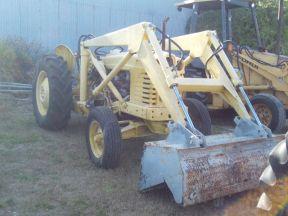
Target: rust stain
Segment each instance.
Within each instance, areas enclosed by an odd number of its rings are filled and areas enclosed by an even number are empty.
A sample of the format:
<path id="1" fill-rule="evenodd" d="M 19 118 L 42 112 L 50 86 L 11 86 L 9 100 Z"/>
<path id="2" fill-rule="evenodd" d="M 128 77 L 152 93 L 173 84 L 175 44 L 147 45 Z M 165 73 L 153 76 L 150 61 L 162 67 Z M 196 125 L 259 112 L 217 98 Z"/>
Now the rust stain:
<path id="1" fill-rule="evenodd" d="M 268 156 L 271 149 L 269 145 L 263 146 L 260 145 L 256 148 L 252 148 L 249 146 L 242 146 L 241 152 L 233 148 L 227 149 L 221 153 L 216 153 L 219 151 L 214 148 L 216 154 L 211 151 L 204 153 L 206 154 L 192 153 L 186 149 L 186 151 L 182 150 L 181 154 L 183 161 L 185 173 L 184 180 L 184 200 L 186 200 L 186 205 L 194 202 L 197 203 L 233 194 L 257 187 L 259 184 L 259 178 L 262 172 L 268 164 Z"/>

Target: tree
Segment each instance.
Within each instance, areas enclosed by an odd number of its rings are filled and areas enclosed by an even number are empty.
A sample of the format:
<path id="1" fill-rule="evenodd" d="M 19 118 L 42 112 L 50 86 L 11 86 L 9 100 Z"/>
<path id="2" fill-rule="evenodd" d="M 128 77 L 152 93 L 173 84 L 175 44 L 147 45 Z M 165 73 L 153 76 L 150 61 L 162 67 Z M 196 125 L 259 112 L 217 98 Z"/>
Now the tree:
<path id="1" fill-rule="evenodd" d="M 265 46 L 270 52 L 275 52 L 276 48 L 277 37 L 278 27 L 277 17 L 278 9 L 278 0 L 259 0 L 254 2 L 257 4 L 257 14 L 261 36 Z M 257 48 L 256 34 L 250 10 L 248 9 L 243 8 L 232 10 L 233 20 L 232 18 L 233 40 L 241 45 L 247 45 L 254 48 Z M 197 31 L 201 31 L 209 29 L 212 30 L 216 30 L 221 37 L 221 11 L 209 11 L 211 12 L 206 12 L 200 15 L 197 28 Z M 283 28 L 283 40 L 282 53 L 288 55 L 288 28 Z M 288 11 L 284 16 L 284 24 L 288 23 Z M 288 6 L 288 0 L 284 0 L 284 8 L 286 9 Z"/>

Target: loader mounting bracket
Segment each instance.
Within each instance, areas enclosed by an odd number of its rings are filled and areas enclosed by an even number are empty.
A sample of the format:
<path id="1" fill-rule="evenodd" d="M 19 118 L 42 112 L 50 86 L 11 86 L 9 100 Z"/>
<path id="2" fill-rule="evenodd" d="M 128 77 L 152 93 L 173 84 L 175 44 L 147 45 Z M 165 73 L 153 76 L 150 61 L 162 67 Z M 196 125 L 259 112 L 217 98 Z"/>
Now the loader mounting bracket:
<path id="1" fill-rule="evenodd" d="M 236 122 L 236 127 L 234 131 L 234 135 L 237 137 L 251 137 L 255 138 L 260 137 L 272 137 L 272 133 L 271 130 L 263 125 L 262 126 L 262 127 L 258 125 L 252 121 L 247 119 L 241 119 L 238 117 L 237 116 L 234 120 L 235 124 Z"/>
<path id="2" fill-rule="evenodd" d="M 205 136 L 203 135 L 198 131 L 192 132 L 179 123 L 170 123 L 172 122 L 168 123 L 168 127 L 170 132 L 166 140 L 168 144 L 174 147 L 185 148 L 189 147 L 190 148 L 196 148 L 205 146 Z"/>

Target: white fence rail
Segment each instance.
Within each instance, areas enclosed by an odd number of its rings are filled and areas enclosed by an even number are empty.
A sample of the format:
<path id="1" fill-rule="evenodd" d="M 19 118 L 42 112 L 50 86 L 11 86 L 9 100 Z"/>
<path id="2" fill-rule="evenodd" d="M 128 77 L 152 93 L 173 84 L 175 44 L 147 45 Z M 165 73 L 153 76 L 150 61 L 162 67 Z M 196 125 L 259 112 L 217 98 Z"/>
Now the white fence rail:
<path id="1" fill-rule="evenodd" d="M 32 85 L 28 84 L 15 83 L 9 82 L 0 82 L 0 93 L 30 93 L 28 94 L 32 93 Z"/>

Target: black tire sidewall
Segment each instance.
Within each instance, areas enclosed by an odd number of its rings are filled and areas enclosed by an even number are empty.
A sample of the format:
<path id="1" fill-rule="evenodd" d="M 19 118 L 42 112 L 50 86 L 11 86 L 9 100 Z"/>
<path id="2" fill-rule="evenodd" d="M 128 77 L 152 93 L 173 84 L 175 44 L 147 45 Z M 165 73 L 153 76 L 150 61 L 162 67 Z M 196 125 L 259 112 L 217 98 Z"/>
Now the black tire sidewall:
<path id="1" fill-rule="evenodd" d="M 122 146 L 121 135 L 121 131 L 118 122 L 118 120 L 114 113 L 109 108 L 105 107 L 98 107 L 91 109 L 87 118 L 86 133 L 86 144 L 89 156 L 92 162 L 98 167 L 108 169 L 115 168 L 119 165 L 120 157 Z M 103 155 L 98 158 L 94 155 L 90 142 L 90 136 L 89 132 L 90 130 L 90 126 L 93 121 L 97 121 L 99 123 L 103 133 L 104 141 L 104 146 Z"/>
<path id="2" fill-rule="evenodd" d="M 212 123 L 210 115 L 207 108 L 201 101 L 194 98 L 186 98 L 184 101 L 184 102 L 188 108 L 188 111 L 192 120 L 193 121 L 192 115 L 197 115 L 197 116 L 201 122 L 201 126 L 194 121 L 195 126 L 199 131 L 205 135 L 211 135 L 212 131 Z"/>
<path id="3" fill-rule="evenodd" d="M 104 141 L 105 139 L 105 130 L 103 130 L 103 123 L 99 122 L 98 118 L 96 120 L 95 116 L 90 114 L 89 116 L 88 114 L 86 129 L 86 143 L 88 151 L 89 157 L 92 161 L 95 164 L 100 167 L 102 163 L 104 154 L 99 158 L 95 157 L 95 156 L 91 147 L 90 140 L 90 127 L 91 123 L 95 120 L 99 123 L 102 130 L 104 137 Z M 106 149 L 104 144 L 104 153 Z"/>
<path id="4" fill-rule="evenodd" d="M 285 122 L 286 116 L 286 112 L 283 105 L 279 99 L 272 95 L 266 94 L 257 94 L 259 95 L 255 95 L 252 99 L 251 102 L 253 106 L 256 104 L 263 104 L 271 111 L 272 115 L 271 123 L 267 126 L 274 132 L 279 132 L 283 129 Z"/>
<path id="5" fill-rule="evenodd" d="M 45 116 L 41 115 L 38 109 L 36 92 L 38 77 L 41 71 L 45 71 L 49 81 L 49 89 L 51 89 L 51 85 L 50 80 L 51 80 L 51 76 L 49 68 L 45 67 L 45 63 L 42 61 L 44 61 L 43 59 L 37 64 L 36 69 L 36 74 L 33 85 L 33 102 L 34 114 L 37 122 L 40 126 L 45 128 L 47 129 L 49 128 L 45 126 L 48 125 L 49 125 L 49 118 L 51 110 L 50 108 L 51 104 L 51 95 L 49 95 L 49 106 L 47 112 L 47 113 Z"/>
<path id="6" fill-rule="evenodd" d="M 32 99 L 33 109 L 37 124 L 41 127 L 45 129 L 52 130 L 58 130 L 62 129 L 66 127 L 71 116 L 72 104 L 72 80 L 70 76 L 70 72 L 68 71 L 66 62 L 62 58 L 55 55 L 47 55 L 42 58 L 37 64 L 33 84 L 33 92 Z M 38 77 L 41 71 L 45 71 L 49 82 L 49 104 L 46 116 L 41 114 L 38 109 L 36 92 Z M 58 78 L 63 80 L 58 80 L 57 87 L 64 90 L 60 92 L 64 94 L 65 101 L 59 100 L 59 92 L 56 91 L 55 86 L 56 86 L 55 79 L 55 73 L 59 73 Z M 53 62 L 53 66 L 47 64 L 49 61 Z M 60 108 L 60 106 L 65 106 L 65 109 Z M 62 84 L 65 83 L 65 85 Z"/>
<path id="7" fill-rule="evenodd" d="M 42 65 L 41 62 L 38 62 L 36 66 L 36 70 L 35 77 L 33 83 L 33 94 L 32 101 L 35 118 L 38 125 L 41 126 L 46 124 L 46 118 L 48 114 L 48 111 L 46 115 L 46 116 L 41 115 L 38 109 L 36 94 L 37 84 L 39 74 L 41 71 L 41 66 L 39 65 Z M 50 101 L 50 98 L 49 99 Z M 49 112 L 49 109 L 48 110 Z"/>

